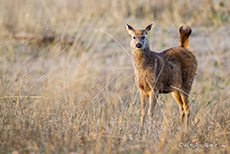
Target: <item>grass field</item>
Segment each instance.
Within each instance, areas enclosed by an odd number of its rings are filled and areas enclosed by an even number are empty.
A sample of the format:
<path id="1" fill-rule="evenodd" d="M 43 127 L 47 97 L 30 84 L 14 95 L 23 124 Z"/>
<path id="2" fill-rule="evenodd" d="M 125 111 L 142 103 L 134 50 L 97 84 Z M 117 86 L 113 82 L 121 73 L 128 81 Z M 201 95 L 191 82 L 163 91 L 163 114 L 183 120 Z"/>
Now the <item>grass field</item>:
<path id="1" fill-rule="evenodd" d="M 42 0 L 38 1 L 32 0 L 0 0 L 0 149 L 0 153 L 69 153 L 73 154 L 100 153 L 144 154 L 157 153 L 230 153 L 230 147 L 230 57 L 230 0 L 195 0 L 191 2 L 187 0 L 183 1 L 177 0 L 146 0 L 142 1 L 116 0 L 112 1 L 100 0 Z M 179 39 L 178 28 L 183 23 L 188 24 L 193 30 L 190 40 L 190 49 L 197 57 L 199 64 L 197 74 L 192 89 L 190 98 L 191 116 L 191 124 L 186 134 L 182 135 L 179 130 L 179 109 L 177 104 L 170 95 L 160 95 L 154 113 L 154 122 L 146 119 L 142 139 L 136 135 L 140 119 L 140 103 L 139 92 L 134 81 L 134 74 L 129 44 L 130 38 L 126 30 L 125 23 L 128 23 L 134 27 L 144 27 L 153 21 L 155 25 L 148 35 L 151 49 L 158 52 L 173 46 L 177 46 Z M 22 32 L 43 36 L 48 33 L 61 37 L 60 41 L 45 43 L 34 40 L 23 40 L 14 38 L 14 34 Z M 65 36 L 74 36 L 74 42 L 72 46 L 64 44 Z"/>

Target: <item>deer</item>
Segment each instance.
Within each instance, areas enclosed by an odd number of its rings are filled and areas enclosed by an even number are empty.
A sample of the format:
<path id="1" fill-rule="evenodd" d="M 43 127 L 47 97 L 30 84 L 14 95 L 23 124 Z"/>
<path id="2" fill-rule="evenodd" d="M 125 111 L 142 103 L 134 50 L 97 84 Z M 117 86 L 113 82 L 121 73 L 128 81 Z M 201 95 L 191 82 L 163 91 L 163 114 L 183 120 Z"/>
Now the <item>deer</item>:
<path id="1" fill-rule="evenodd" d="M 138 134 L 142 136 L 144 121 L 147 113 L 150 120 L 152 120 L 154 111 L 159 94 L 166 94 L 171 93 L 173 97 L 177 103 L 179 107 L 180 115 L 180 126 L 185 125 L 185 129 L 187 129 L 190 113 L 188 98 L 190 93 L 193 82 L 196 75 L 198 64 L 196 57 L 192 52 L 188 50 L 189 42 L 189 37 L 193 30 L 188 26 L 184 24 L 179 28 L 180 39 L 177 47 L 173 47 L 163 51 L 159 52 L 151 51 L 149 46 L 149 42 L 147 38 L 147 35 L 151 29 L 153 22 L 144 29 L 134 29 L 131 25 L 126 24 L 127 31 L 132 37 L 130 42 L 130 46 L 132 51 L 132 55 L 135 78 L 135 82 L 138 88 L 140 93 L 141 105 L 141 117 Z"/>

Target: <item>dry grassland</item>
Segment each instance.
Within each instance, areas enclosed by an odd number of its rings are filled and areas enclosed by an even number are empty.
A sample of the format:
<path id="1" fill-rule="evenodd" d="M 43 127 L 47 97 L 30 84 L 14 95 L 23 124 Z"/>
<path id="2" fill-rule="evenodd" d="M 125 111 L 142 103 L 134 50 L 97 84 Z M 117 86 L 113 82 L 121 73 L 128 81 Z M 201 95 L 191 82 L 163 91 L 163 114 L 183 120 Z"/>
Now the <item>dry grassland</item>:
<path id="1" fill-rule="evenodd" d="M 0 0 L 0 149 L 0 153 L 74 153 L 78 154 L 89 153 L 120 153 L 125 154 L 134 153 L 138 154 L 161 153 L 230 153 L 230 148 L 230 42 L 230 0 L 196 0 L 192 1 L 168 0 L 145 0 L 141 1 L 117 0 L 110 1 L 104 0 L 11 0 Z M 155 24 L 148 36 L 152 50 L 160 51 L 177 45 L 179 39 L 178 28 L 183 23 L 188 24 L 193 30 L 190 40 L 190 48 L 198 58 L 199 64 L 197 75 L 190 95 L 191 117 L 192 123 L 186 134 L 182 135 L 178 132 L 179 120 L 179 109 L 171 95 L 161 95 L 155 109 L 153 121 L 146 119 L 142 138 L 137 137 L 137 133 L 140 119 L 140 104 L 139 91 L 135 84 L 129 42 L 131 38 L 126 32 L 125 23 L 129 23 L 135 27 L 143 27 L 153 21 Z M 35 40 L 23 40 L 14 38 L 14 34 L 22 32 L 35 34 L 39 36 L 43 36 L 48 33 L 60 38 L 60 40 L 49 43 Z M 74 42 L 72 46 L 65 44 L 65 35 L 74 37 Z"/>

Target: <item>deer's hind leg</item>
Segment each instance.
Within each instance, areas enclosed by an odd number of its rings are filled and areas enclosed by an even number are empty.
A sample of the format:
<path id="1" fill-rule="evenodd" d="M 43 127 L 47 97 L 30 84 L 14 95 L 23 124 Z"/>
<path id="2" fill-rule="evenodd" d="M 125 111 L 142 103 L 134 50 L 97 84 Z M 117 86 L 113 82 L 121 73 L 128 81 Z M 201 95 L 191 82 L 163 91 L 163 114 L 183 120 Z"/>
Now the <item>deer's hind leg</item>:
<path id="1" fill-rule="evenodd" d="M 187 79 L 183 84 L 182 88 L 182 92 L 180 92 L 182 101 L 183 101 L 183 107 L 185 115 L 185 128 L 187 131 L 187 128 L 189 124 L 190 111 L 189 104 L 189 96 L 191 89 L 192 84 L 194 79 L 192 78 L 194 77 L 191 77 Z"/>
<path id="2" fill-rule="evenodd" d="M 188 94 L 182 93 L 181 92 L 181 96 L 183 103 L 183 107 L 185 115 L 185 120 L 186 124 L 185 122 L 185 127 L 187 130 L 187 128 L 189 124 L 190 111 L 188 103 Z"/>
<path id="3" fill-rule="evenodd" d="M 176 90 L 177 91 L 173 91 L 172 94 L 172 95 L 177 103 L 179 107 L 180 113 L 180 124 L 182 125 L 184 122 L 184 117 L 185 115 L 183 103 L 181 96 L 181 93 L 180 92 Z"/>

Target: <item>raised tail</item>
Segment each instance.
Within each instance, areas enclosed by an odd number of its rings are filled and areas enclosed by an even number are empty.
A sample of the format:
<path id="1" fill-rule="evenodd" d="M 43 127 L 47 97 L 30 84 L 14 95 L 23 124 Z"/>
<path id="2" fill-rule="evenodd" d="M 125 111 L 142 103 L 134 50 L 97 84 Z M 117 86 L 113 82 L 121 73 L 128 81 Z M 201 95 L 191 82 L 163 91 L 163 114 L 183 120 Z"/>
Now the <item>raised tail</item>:
<path id="1" fill-rule="evenodd" d="M 189 41 L 189 37 L 192 32 L 192 29 L 188 26 L 184 24 L 184 25 L 181 26 L 179 30 L 180 36 L 180 40 L 178 45 L 179 47 L 183 47 L 187 49 L 188 47 Z"/>

